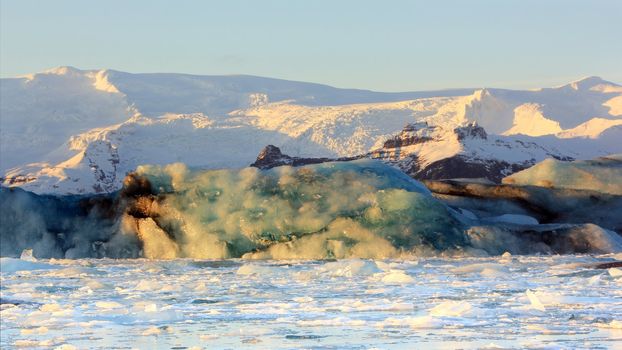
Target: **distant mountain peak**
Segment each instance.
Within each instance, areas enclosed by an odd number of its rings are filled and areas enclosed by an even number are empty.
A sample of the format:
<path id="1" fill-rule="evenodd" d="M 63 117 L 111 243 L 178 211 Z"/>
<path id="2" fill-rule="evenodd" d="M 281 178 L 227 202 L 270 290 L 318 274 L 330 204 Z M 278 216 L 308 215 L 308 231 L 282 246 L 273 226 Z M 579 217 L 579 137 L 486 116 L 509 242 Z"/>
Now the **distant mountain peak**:
<path id="1" fill-rule="evenodd" d="M 561 88 L 570 88 L 574 90 L 590 90 L 600 85 L 615 86 L 619 86 L 619 85 L 609 81 L 605 80 L 600 77 L 596 76 L 588 76 L 569 83 L 560 87 Z"/>
<path id="2" fill-rule="evenodd" d="M 75 67 L 71 66 L 59 66 L 44 71 L 41 73 L 46 74 L 64 75 L 73 74 L 78 74 L 83 72 L 83 71 Z"/>

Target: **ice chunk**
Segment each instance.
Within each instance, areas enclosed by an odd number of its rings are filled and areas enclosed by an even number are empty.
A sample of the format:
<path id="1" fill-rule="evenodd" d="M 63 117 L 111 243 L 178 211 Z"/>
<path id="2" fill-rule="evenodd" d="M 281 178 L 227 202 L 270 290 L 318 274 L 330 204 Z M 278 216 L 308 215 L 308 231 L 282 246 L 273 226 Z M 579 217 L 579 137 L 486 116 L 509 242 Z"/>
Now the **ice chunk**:
<path id="1" fill-rule="evenodd" d="M 117 302 L 111 301 L 99 301 L 95 303 L 95 306 L 100 309 L 116 309 L 121 308 L 124 306 L 123 305 Z"/>
<path id="2" fill-rule="evenodd" d="M 393 270 L 381 278 L 383 283 L 392 284 L 399 284 L 412 283 L 414 280 L 414 278 L 407 274 L 403 271 L 399 270 Z"/>
<path id="3" fill-rule="evenodd" d="M 47 334 L 49 330 L 47 327 L 43 326 L 40 327 L 24 329 L 20 330 L 20 334 L 25 335 L 31 335 L 35 334 L 40 335 Z"/>
<path id="4" fill-rule="evenodd" d="M 450 300 L 441 303 L 430 309 L 429 314 L 432 316 L 439 317 L 443 316 L 454 317 L 462 316 L 469 313 L 473 311 L 473 306 L 469 303 L 465 301 L 456 301 Z"/>
<path id="5" fill-rule="evenodd" d="M 500 263 L 507 264 L 512 262 L 512 255 L 511 253 L 506 251 L 501 256 L 499 260 Z"/>
<path id="6" fill-rule="evenodd" d="M 618 268 L 609 268 L 608 271 L 609 275 L 613 277 L 621 277 L 622 275 L 622 269 Z"/>
<path id="7" fill-rule="evenodd" d="M 510 272 L 507 267 L 503 265 L 495 263 L 478 263 L 474 264 L 470 264 L 456 267 L 451 270 L 457 274 L 462 274 L 479 273 L 483 275 L 492 277 L 506 275 Z"/>
<path id="8" fill-rule="evenodd" d="M 45 304 L 40 307 L 40 311 L 45 312 L 52 312 L 61 311 L 62 309 L 60 305 L 55 303 L 53 304 Z"/>
<path id="9" fill-rule="evenodd" d="M 254 264 L 243 264 L 245 265 L 240 266 L 236 272 L 236 274 L 241 275 L 253 275 L 257 274 L 262 275 L 269 275 L 274 269 L 270 268 L 270 267 Z"/>
<path id="10" fill-rule="evenodd" d="M 40 345 L 38 341 L 32 340 L 17 340 L 13 342 L 13 345 L 17 348 L 30 348 L 37 347 Z"/>
<path id="11" fill-rule="evenodd" d="M 614 320 L 610 322 L 609 323 L 609 328 L 622 329 L 622 321 Z"/>
<path id="12" fill-rule="evenodd" d="M 547 159 L 529 168 L 511 175 L 503 179 L 503 183 L 525 185 L 590 190 L 613 194 L 622 195 L 622 161 L 619 155 L 595 159 L 594 160 L 569 162 L 552 159 Z"/>
<path id="13" fill-rule="evenodd" d="M 325 274 L 332 276 L 349 277 L 364 275 L 370 275 L 381 272 L 375 262 L 371 261 L 356 259 L 344 260 L 326 263 L 320 267 L 319 272 Z"/>
<path id="14" fill-rule="evenodd" d="M 355 320 L 343 317 L 336 317 L 338 318 L 328 319 L 304 320 L 298 321 L 297 324 L 301 326 L 313 327 L 332 326 L 340 327 L 347 326 L 364 326 L 367 322 L 364 320 Z"/>
<path id="15" fill-rule="evenodd" d="M 607 323 L 599 323 L 598 326 L 600 328 L 619 329 L 622 329 L 622 321 L 616 320 L 612 320 L 611 322 Z"/>
<path id="16" fill-rule="evenodd" d="M 85 286 L 93 290 L 103 289 L 107 287 L 107 286 L 100 282 L 94 279 L 87 279 L 85 282 Z"/>
<path id="17" fill-rule="evenodd" d="M 75 346 L 70 344 L 62 344 L 62 345 L 55 347 L 54 350 L 76 350 L 79 349 Z"/>
<path id="18" fill-rule="evenodd" d="M 531 304 L 531 308 L 541 311 L 545 311 L 545 307 L 544 306 L 536 295 L 535 293 L 528 289 L 526 292 L 526 294 Z"/>
<path id="19" fill-rule="evenodd" d="M 162 287 L 160 283 L 158 281 L 154 280 L 141 280 L 136 284 L 137 285 L 133 288 L 138 291 L 149 291 L 160 290 Z"/>
<path id="20" fill-rule="evenodd" d="M 535 225 L 539 224 L 538 220 L 532 217 L 524 215 L 514 214 L 503 214 L 503 215 L 492 217 L 485 218 L 484 220 L 490 222 L 494 222 L 507 223 L 523 225 Z"/>
<path id="21" fill-rule="evenodd" d="M 588 279 L 588 285 L 595 285 L 599 283 L 600 283 L 601 279 L 601 275 L 595 275 L 597 276 L 592 276 L 592 277 Z"/>
<path id="22" fill-rule="evenodd" d="M 142 333 L 143 336 L 157 335 L 161 333 L 162 332 L 160 328 L 153 326 L 151 327 L 150 327 L 144 331 Z"/>
<path id="23" fill-rule="evenodd" d="M 33 250 L 31 249 L 24 249 L 21 254 L 20 257 L 20 259 L 25 261 L 29 261 L 33 262 L 37 260 L 33 255 Z"/>
<path id="24" fill-rule="evenodd" d="M 11 273 L 20 271 L 43 270 L 48 270 L 61 268 L 58 266 L 40 262 L 35 262 L 18 259 L 12 258 L 0 258 L 0 270 L 4 273 Z"/>
<path id="25" fill-rule="evenodd" d="M 421 316 L 401 318 L 390 317 L 380 322 L 376 323 L 376 326 L 381 328 L 388 327 L 409 327 L 415 329 L 440 328 L 445 324 L 441 320 L 431 316 L 425 315 L 426 316 Z"/>
<path id="26" fill-rule="evenodd" d="M 138 312 L 142 312 L 149 313 L 156 312 L 158 311 L 158 307 L 155 303 L 147 302 L 138 302 L 133 305 L 132 310 Z"/>
<path id="27" fill-rule="evenodd" d="M 521 226 L 475 226 L 468 229 L 467 233 L 471 246 L 485 251 L 490 254 L 500 254 L 505 251 L 509 251 L 514 254 L 529 254 L 542 253 L 546 254 L 555 253 L 559 254 L 582 253 L 612 253 L 622 251 L 622 237 L 615 232 L 604 229 L 596 225 L 590 224 L 575 225 L 571 224 L 547 224 L 545 225 L 530 225 L 527 230 Z"/>

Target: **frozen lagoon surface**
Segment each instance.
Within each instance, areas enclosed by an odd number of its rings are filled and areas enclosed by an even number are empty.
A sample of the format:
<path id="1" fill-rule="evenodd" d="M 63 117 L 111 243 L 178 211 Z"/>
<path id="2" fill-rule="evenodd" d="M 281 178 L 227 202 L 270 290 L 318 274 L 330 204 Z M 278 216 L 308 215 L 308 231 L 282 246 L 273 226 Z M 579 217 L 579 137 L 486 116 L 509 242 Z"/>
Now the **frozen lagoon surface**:
<path id="1" fill-rule="evenodd" d="M 1 348 L 121 349 L 302 349 L 457 349 L 505 348 L 514 349 L 573 349 L 577 348 L 622 349 L 622 271 L 616 268 L 594 269 L 590 265 L 621 259 L 619 255 L 508 256 L 489 258 L 425 258 L 416 260 L 260 261 L 230 260 L 47 260 L 29 261 L 3 257 L 1 277 Z"/>

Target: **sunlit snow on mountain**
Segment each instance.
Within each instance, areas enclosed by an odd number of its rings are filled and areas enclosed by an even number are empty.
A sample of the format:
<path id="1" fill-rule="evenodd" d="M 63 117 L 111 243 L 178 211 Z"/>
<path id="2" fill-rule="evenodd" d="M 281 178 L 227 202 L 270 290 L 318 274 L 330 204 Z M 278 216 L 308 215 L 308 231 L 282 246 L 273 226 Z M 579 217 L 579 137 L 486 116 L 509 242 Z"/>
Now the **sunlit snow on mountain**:
<path id="1" fill-rule="evenodd" d="M 385 142 L 399 134 L 407 125 L 426 123 L 430 139 L 413 146 L 400 147 L 398 156 L 393 155 L 385 160 L 403 169 L 413 162 L 421 167 L 458 156 L 475 163 L 506 162 L 522 169 L 546 158 L 585 159 L 622 152 L 622 87 L 593 76 L 559 87 L 522 91 L 487 88 L 395 93 L 384 93 L 361 90 L 338 89 L 322 85 L 248 76 L 197 76 L 181 74 L 133 74 L 109 70 L 81 70 L 70 67 L 62 67 L 18 78 L 2 79 L 0 84 L 1 150 L 0 168 L 5 186 L 19 186 L 38 193 L 102 193 L 119 189 L 125 174 L 141 164 L 164 164 L 179 162 L 205 169 L 244 167 L 252 163 L 261 149 L 268 144 L 276 145 L 290 156 L 319 157 L 357 156 L 381 150 Z M 474 122 L 489 134 L 486 140 L 464 140 L 456 136 L 455 129 Z"/>

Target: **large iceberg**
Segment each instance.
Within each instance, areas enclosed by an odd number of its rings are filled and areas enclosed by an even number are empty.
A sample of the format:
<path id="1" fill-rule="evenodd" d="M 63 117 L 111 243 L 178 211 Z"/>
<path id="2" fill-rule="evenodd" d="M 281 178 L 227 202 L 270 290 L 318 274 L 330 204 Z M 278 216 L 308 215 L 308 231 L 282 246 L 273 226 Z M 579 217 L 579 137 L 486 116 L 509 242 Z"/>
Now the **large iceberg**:
<path id="1" fill-rule="evenodd" d="M 622 238 L 615 232 L 590 224 L 558 224 L 538 225 L 537 220 L 501 212 L 497 216 L 506 220 L 488 219 L 435 198 L 424 185 L 392 167 L 373 160 L 325 163 L 296 167 L 284 166 L 266 170 L 247 168 L 236 170 L 196 170 L 179 163 L 163 166 L 142 166 L 126 177 L 123 189 L 115 194 L 100 196 L 40 196 L 18 189 L 0 188 L 0 243 L 2 256 L 18 257 L 24 249 L 32 249 L 35 257 L 75 258 L 92 257 L 169 259 L 180 258 L 220 259 L 225 258 L 276 259 L 392 258 L 442 254 L 500 254 L 508 250 L 511 254 L 606 253 L 622 251 Z"/>
<path id="2" fill-rule="evenodd" d="M 151 258 L 168 258 L 179 257 L 212 258 L 246 257 L 251 258 L 344 258 L 351 257 L 378 258 L 395 257 L 403 250 L 422 247 L 440 250 L 463 246 L 466 242 L 461 223 L 454 218 L 449 208 L 432 197 L 427 189 L 398 170 L 375 161 L 362 160 L 351 162 L 318 164 L 299 168 L 285 166 L 263 171 L 253 168 L 238 170 L 192 171 L 180 163 L 167 166 L 140 166 L 134 176 L 138 179 L 147 180 L 152 192 L 151 196 L 140 196 L 130 207 L 130 212 L 138 213 L 135 225 L 131 225 L 141 239 L 145 256 Z"/>
<path id="3" fill-rule="evenodd" d="M 548 187 L 588 190 L 598 191 L 611 194 L 622 195 L 622 154 L 617 154 L 609 156 L 590 160 L 567 162 L 554 159 L 547 159 L 529 168 L 511 175 L 501 180 L 506 184 L 529 185 Z"/>
<path id="4" fill-rule="evenodd" d="M 58 196 L 39 195 L 16 188 L 0 187 L 0 257 L 17 257 L 26 249 L 32 249 L 37 258 L 69 258 L 92 257 L 139 257 L 139 251 L 136 238 L 126 235 L 119 235 L 119 218 L 123 210 L 121 202 L 113 196 Z M 110 247 L 105 255 L 102 250 L 104 243 Z M 121 237 L 127 238 L 121 241 Z"/>

